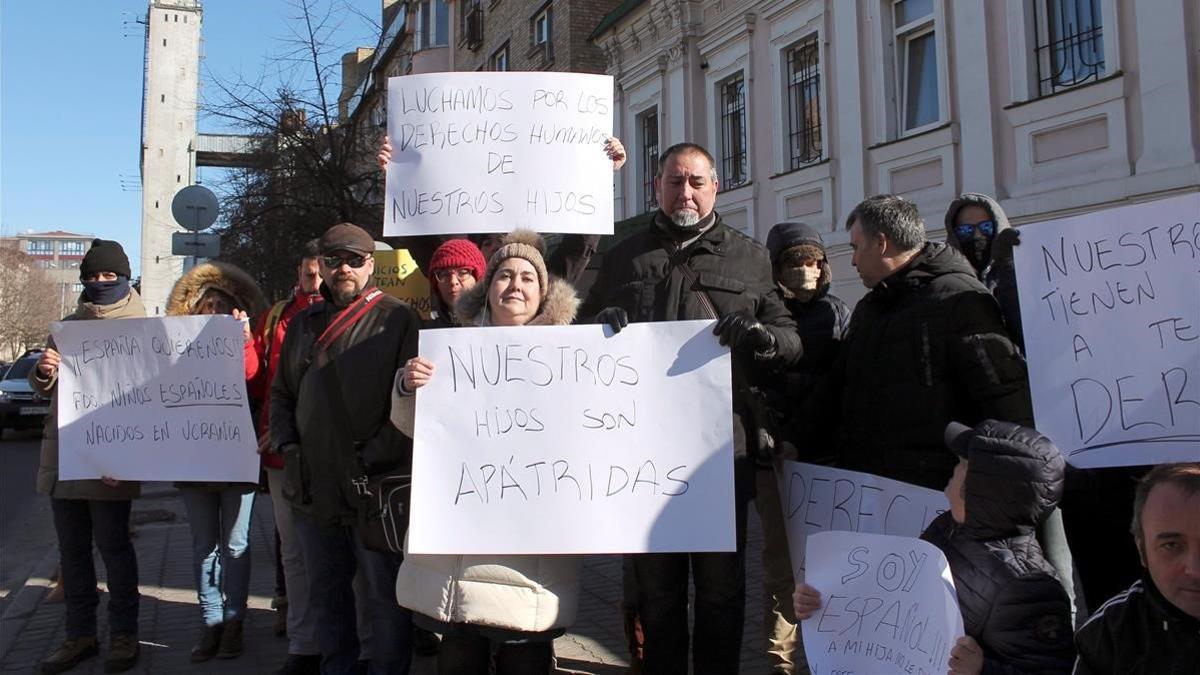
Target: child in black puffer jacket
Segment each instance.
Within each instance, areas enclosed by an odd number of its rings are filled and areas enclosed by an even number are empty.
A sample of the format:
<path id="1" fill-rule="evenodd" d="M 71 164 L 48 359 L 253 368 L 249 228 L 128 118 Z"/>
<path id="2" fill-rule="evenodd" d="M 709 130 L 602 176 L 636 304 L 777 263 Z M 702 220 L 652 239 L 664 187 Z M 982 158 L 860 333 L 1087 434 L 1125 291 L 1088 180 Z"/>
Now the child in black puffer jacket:
<path id="1" fill-rule="evenodd" d="M 948 559 L 963 617 L 965 634 L 952 650 L 949 666 L 950 674 L 1070 673 L 1074 657 L 1069 599 L 1052 566 L 1046 560 L 1035 536 L 1036 525 L 1055 507 L 1062 493 L 1065 463 L 1054 443 L 1034 429 L 988 419 L 973 429 L 953 422 L 946 430 L 947 445 L 961 458 L 945 491 L 952 510 L 937 517 L 921 536 L 940 548 Z M 821 605 L 819 592 L 806 584 L 799 584 L 794 597 L 797 619 L 811 617 Z"/>

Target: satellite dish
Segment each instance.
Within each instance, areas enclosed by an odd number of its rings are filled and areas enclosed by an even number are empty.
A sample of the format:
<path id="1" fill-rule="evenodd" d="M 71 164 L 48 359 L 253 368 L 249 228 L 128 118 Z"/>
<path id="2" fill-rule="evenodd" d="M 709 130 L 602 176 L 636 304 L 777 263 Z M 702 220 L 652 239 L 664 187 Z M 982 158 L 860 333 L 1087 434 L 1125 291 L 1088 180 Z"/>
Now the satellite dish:
<path id="1" fill-rule="evenodd" d="M 190 185 L 177 192 L 172 201 L 172 215 L 178 224 L 189 231 L 198 232 L 210 227 L 217 220 L 219 209 L 219 203 L 214 193 L 206 187 L 199 185 Z"/>

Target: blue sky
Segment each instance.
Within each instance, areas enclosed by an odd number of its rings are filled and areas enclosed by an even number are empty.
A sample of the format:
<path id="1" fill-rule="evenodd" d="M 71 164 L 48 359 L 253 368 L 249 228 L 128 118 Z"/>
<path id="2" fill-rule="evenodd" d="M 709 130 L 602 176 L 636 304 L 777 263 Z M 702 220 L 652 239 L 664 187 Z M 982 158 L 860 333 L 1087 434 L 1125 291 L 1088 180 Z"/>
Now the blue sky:
<path id="1" fill-rule="evenodd" d="M 145 16 L 148 0 L 87 0 L 65 4 L 30 0 L 0 1 L 0 234 L 59 229 L 121 240 L 138 274 L 141 192 L 122 188 L 138 186 L 143 46 L 142 26 L 134 21 Z M 285 48 L 281 39 L 288 35 L 296 8 L 287 0 L 205 0 L 201 80 L 210 82 L 214 76 L 228 81 L 241 73 L 249 79 L 268 68 L 272 56 Z M 345 18 L 332 41 L 347 49 L 357 45 L 373 46 L 375 28 L 346 8 L 347 3 L 378 22 L 380 0 L 330 0 Z M 203 182 L 215 183 L 220 177 L 212 169 L 201 172 Z M 200 131 L 218 131 L 216 124 L 201 117 Z"/>

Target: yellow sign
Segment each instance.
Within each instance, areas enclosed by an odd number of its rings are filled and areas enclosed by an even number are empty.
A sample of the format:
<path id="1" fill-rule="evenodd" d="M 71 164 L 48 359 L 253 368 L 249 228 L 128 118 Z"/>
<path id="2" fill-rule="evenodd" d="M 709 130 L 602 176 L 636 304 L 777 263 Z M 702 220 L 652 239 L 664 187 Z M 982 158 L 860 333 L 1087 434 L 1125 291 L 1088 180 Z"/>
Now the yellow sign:
<path id="1" fill-rule="evenodd" d="M 430 286 L 427 278 L 420 270 L 412 257 L 406 249 L 397 250 L 375 251 L 373 255 L 375 261 L 374 282 L 383 291 L 407 303 L 414 308 L 423 319 L 428 320 L 431 315 L 431 308 Z"/>

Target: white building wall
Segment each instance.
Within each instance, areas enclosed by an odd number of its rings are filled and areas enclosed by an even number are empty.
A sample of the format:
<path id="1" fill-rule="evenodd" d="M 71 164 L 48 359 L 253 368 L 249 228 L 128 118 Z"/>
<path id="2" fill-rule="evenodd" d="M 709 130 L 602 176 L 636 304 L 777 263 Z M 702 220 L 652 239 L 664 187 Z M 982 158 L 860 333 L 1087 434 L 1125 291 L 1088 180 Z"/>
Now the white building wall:
<path id="1" fill-rule="evenodd" d="M 835 274 L 835 293 L 854 301 L 865 292 L 850 264 L 844 219 L 863 196 L 886 192 L 901 193 L 917 202 L 931 237 L 942 239 L 944 208 L 960 192 L 975 191 L 996 195 L 1015 225 L 1200 188 L 1200 14 L 1193 0 L 1128 3 L 1100 0 L 1105 67 L 1100 79 L 1049 95 L 1037 96 L 1035 16 L 1040 0 L 934 0 L 939 119 L 908 134 L 901 131 L 890 0 L 647 0 L 597 38 L 617 84 L 619 130 L 634 161 L 618 180 L 617 218 L 636 216 L 643 205 L 637 115 L 655 105 L 659 112 L 660 150 L 684 140 L 702 143 L 720 159 L 717 83 L 740 70 L 746 78 L 749 151 L 749 183 L 720 193 L 717 207 L 727 221 L 762 240 L 777 221 L 802 220 L 824 232 Z M 815 32 L 820 49 L 822 158 L 794 171 L 787 156 L 786 48 Z"/>
<path id="2" fill-rule="evenodd" d="M 141 292 L 149 316 L 163 315 L 169 290 L 184 271 L 185 257 L 171 255 L 171 234 L 183 230 L 175 223 L 171 213 L 171 201 L 177 191 L 194 181 L 194 156 L 189 147 L 196 135 L 199 57 L 202 13 L 199 0 L 151 0 L 147 14 L 142 147 L 142 177 Z"/>

